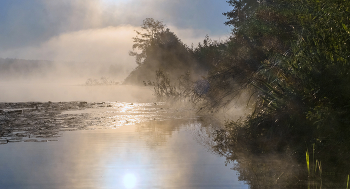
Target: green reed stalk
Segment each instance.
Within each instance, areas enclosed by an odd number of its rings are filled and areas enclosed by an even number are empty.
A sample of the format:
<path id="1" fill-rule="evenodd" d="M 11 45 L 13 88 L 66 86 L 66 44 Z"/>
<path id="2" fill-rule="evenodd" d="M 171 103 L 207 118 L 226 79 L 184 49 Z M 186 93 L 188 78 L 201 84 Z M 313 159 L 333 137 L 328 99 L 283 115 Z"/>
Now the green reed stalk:
<path id="1" fill-rule="evenodd" d="M 307 149 L 306 154 L 306 160 L 308 172 L 309 177 L 310 175 L 310 169 L 309 162 L 310 164 L 309 159 L 309 153 Z"/>

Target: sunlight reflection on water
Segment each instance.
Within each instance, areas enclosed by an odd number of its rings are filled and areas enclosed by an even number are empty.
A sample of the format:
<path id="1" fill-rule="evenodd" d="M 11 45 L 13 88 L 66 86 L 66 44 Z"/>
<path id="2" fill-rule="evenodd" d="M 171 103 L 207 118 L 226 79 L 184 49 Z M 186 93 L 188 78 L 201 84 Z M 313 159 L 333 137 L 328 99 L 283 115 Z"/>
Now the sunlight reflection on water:
<path id="1" fill-rule="evenodd" d="M 125 187 L 129 189 L 130 188 L 134 188 L 136 185 L 137 179 L 135 175 L 130 173 L 129 173 L 125 175 L 123 179 L 124 185 Z"/>
<path id="2" fill-rule="evenodd" d="M 53 118 L 59 120 L 68 116 L 69 120 L 75 115 L 85 118 L 79 122 L 71 122 L 87 130 L 66 131 L 60 132 L 61 136 L 58 141 L 41 143 L 27 142 L 12 143 L 0 146 L 1 154 L 0 165 L 0 186 L 7 188 L 31 189 L 38 188 L 68 188 L 72 189 L 89 188 L 109 189 L 114 188 L 228 188 L 249 188 L 242 181 L 238 181 L 237 172 L 225 166 L 225 158 L 210 153 L 207 148 L 199 142 L 198 134 L 202 134 L 201 123 L 197 121 L 193 114 L 185 113 L 185 110 L 174 107 L 168 107 L 161 103 L 134 103 L 107 102 L 103 103 L 91 103 L 92 108 L 66 111 Z M 73 127 L 67 124 L 68 129 Z"/>

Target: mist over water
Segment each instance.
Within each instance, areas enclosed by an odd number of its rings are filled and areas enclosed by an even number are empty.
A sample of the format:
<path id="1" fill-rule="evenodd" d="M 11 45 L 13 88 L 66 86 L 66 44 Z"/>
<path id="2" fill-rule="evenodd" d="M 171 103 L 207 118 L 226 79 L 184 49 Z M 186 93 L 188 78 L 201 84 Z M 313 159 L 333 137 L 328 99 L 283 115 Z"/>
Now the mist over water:
<path id="1" fill-rule="evenodd" d="M 199 142 L 202 134 L 206 136 L 198 117 L 187 102 L 185 107 L 178 105 L 156 102 L 153 86 L 135 86 L 122 84 L 127 77 L 137 66 L 134 57 L 128 55 L 134 43 L 135 31 L 140 31 L 142 19 L 153 17 L 162 21 L 189 47 L 196 47 L 208 33 L 214 39 L 225 39 L 229 36 L 221 14 L 227 7 L 225 1 L 197 0 L 191 1 L 125 0 L 68 0 L 54 1 L 40 0 L 32 2 L 5 0 L 0 2 L 0 102 L 0 149 L 4 158 L 0 158 L 0 169 L 0 188 L 142 188 L 248 188 L 244 182 L 238 181 L 237 172 L 224 165 L 225 158 L 209 152 L 208 147 Z M 214 6 L 219 17 L 212 16 Z M 145 71 L 141 75 L 157 73 Z M 221 21 L 213 22 L 216 18 Z M 171 69 L 174 73 L 179 70 Z"/>
<path id="2" fill-rule="evenodd" d="M 83 86 L 88 79 L 99 79 L 103 77 L 121 83 L 137 65 L 133 57 L 127 54 L 132 48 L 135 31 L 139 31 L 143 19 L 147 17 L 153 17 L 164 20 L 169 26 L 187 45 L 196 44 L 207 34 L 219 38 L 225 38 L 227 34 L 221 31 L 211 32 L 212 25 L 207 29 L 208 23 L 201 23 L 201 27 L 188 27 L 191 23 L 183 23 L 177 11 L 183 12 L 182 3 L 186 9 L 198 8 L 191 5 L 195 2 L 170 3 L 161 1 L 121 1 L 99 0 L 84 1 L 80 0 L 68 1 L 44 1 L 40 0 L 35 2 L 4 1 L 0 2 L 3 14 L 0 20 L 0 26 L 4 29 L 0 31 L 0 85 L 1 89 L 0 102 L 51 101 L 69 101 L 73 100 L 96 101 L 148 101 L 153 97 L 150 89 L 133 87 L 117 86 Z M 225 1 L 220 4 L 215 2 L 216 6 L 227 9 Z M 186 15 L 187 22 L 197 18 Z M 207 15 L 203 8 L 199 8 L 200 14 Z M 193 11 L 184 11 L 188 14 L 193 14 Z M 219 20 L 225 20 L 218 14 Z"/>
<path id="3" fill-rule="evenodd" d="M 350 149 L 349 134 L 350 112 L 349 63 L 349 41 L 348 1 L 308 1 L 300 4 L 296 1 L 206 0 L 180 0 L 174 1 L 156 0 L 0 0 L 0 188 L 187 188 L 348 188 L 350 164 L 347 160 Z"/>
<path id="4" fill-rule="evenodd" d="M 124 85 L 104 86 L 93 86 L 75 85 L 71 85 L 60 83 L 0 83 L 2 91 L 0 95 L 0 102 L 45 102 L 49 101 L 56 102 L 81 101 L 96 102 L 111 101 L 134 102 L 150 102 L 154 101 L 152 88 L 146 87 L 128 86 Z"/>
<path id="5" fill-rule="evenodd" d="M 1 91 L 0 98 L 0 102 L 26 102 L 30 101 L 41 102 L 53 101 L 51 102 L 68 101 L 87 101 L 91 102 L 110 101 L 141 102 L 153 101 L 152 88 L 120 85 L 132 69 L 132 65 L 114 64 L 107 61 L 99 63 L 97 62 L 69 62 L 59 61 L 37 60 L 13 59 L 0 59 L 0 85 Z M 96 83 L 88 83 L 88 81 L 99 81 Z M 102 83 L 108 81 L 107 83 Z"/>

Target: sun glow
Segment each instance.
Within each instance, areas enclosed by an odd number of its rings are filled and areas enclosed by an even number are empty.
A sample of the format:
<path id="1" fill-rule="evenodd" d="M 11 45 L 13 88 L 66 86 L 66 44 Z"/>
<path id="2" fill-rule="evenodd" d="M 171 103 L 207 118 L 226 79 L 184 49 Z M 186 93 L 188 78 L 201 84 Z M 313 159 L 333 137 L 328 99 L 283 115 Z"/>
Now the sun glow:
<path id="1" fill-rule="evenodd" d="M 127 174 L 126 174 L 123 179 L 124 186 L 129 189 L 134 188 L 136 186 L 136 182 L 137 180 L 135 175 L 133 174 L 129 174 L 131 173 Z"/>

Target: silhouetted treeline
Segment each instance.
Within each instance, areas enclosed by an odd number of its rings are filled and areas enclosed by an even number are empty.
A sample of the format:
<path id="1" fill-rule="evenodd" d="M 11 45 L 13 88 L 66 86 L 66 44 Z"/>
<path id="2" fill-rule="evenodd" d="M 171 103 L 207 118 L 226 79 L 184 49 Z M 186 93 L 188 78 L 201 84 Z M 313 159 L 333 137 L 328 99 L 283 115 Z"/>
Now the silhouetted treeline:
<path id="1" fill-rule="evenodd" d="M 143 83 L 149 81 L 154 82 L 156 79 L 156 71 L 161 70 L 168 73 L 171 80 L 177 80 L 178 77 L 188 71 L 192 73 L 198 73 L 202 71 L 192 54 L 191 49 L 181 42 L 181 40 L 162 23 L 151 18 L 149 18 L 144 20 L 143 31 L 137 32 L 138 36 L 134 38 L 134 45 L 132 49 L 142 51 L 139 53 L 135 51 L 130 52 L 130 55 L 135 56 L 138 67 L 133 71 L 130 74 L 124 81 L 125 84 L 134 84 L 143 85 Z"/>

